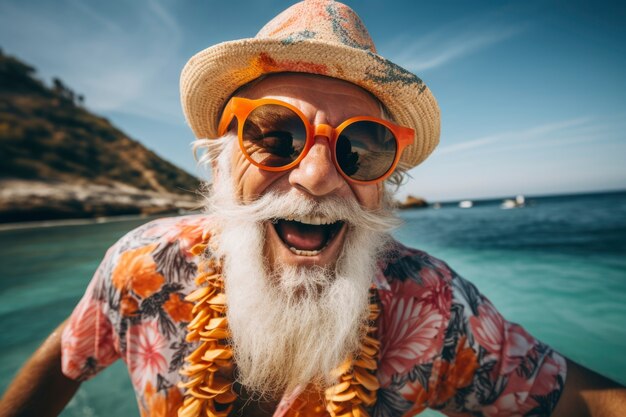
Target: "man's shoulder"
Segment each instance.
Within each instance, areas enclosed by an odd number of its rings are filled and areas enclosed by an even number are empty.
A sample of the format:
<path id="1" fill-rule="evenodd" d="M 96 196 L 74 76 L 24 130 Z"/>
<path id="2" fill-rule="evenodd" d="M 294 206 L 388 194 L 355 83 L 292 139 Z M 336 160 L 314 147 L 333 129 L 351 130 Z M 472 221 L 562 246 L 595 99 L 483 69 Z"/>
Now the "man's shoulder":
<path id="1" fill-rule="evenodd" d="M 119 250 L 124 251 L 150 245 L 167 245 L 178 244 L 183 249 L 189 249 L 194 245 L 210 237 L 210 230 L 213 223 L 211 217 L 203 214 L 190 215 L 155 219 L 130 231 L 119 240 L 114 246 Z"/>
<path id="2" fill-rule="evenodd" d="M 394 240 L 388 246 L 379 264 L 380 275 L 376 280 L 379 288 L 385 290 L 390 290 L 392 286 L 409 281 L 421 287 L 436 287 L 444 285 L 451 285 L 453 281 L 457 276 L 455 272 L 449 267 L 447 263 L 421 250 L 408 247 L 399 242 Z"/>
<path id="3" fill-rule="evenodd" d="M 111 277 L 114 281 L 129 276 L 143 277 L 148 270 L 157 272 L 168 280 L 173 279 L 178 280 L 180 274 L 190 275 L 194 274 L 197 254 L 192 253 L 192 248 L 198 244 L 209 239 L 212 222 L 211 217 L 206 215 L 188 215 L 178 217 L 162 218 L 151 221 L 130 231 L 118 241 L 108 250 L 99 270 L 100 274 Z"/>

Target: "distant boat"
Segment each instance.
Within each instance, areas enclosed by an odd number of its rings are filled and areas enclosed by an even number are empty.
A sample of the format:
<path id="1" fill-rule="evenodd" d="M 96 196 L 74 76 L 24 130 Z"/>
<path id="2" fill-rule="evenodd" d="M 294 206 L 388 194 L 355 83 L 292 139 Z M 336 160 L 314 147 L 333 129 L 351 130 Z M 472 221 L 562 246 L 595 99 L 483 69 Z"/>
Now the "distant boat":
<path id="1" fill-rule="evenodd" d="M 435 202 L 434 204 L 433 202 L 432 208 L 435 209 L 440 209 L 441 207 L 441 203 L 437 202 Z"/>
<path id="2" fill-rule="evenodd" d="M 503 209 L 507 209 L 520 208 L 525 206 L 525 198 L 523 195 L 519 195 L 517 196 L 516 196 L 515 200 L 511 199 L 507 199 L 502 202 L 501 207 Z"/>
<path id="3" fill-rule="evenodd" d="M 472 208 L 473 206 L 473 202 L 470 200 L 464 200 L 459 203 L 459 207 L 462 208 Z"/>

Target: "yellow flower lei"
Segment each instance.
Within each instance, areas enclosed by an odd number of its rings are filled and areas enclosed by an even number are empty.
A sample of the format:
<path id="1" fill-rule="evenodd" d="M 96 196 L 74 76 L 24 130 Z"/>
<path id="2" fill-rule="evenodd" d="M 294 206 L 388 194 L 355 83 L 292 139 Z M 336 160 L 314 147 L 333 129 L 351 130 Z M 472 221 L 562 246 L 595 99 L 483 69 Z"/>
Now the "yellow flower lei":
<path id="1" fill-rule="evenodd" d="M 180 372 L 187 380 L 179 385 L 185 389 L 185 398 L 178 412 L 178 417 L 225 417 L 233 410 L 233 404 L 237 397 L 233 390 L 233 382 L 220 374 L 219 369 L 233 370 L 232 349 L 227 343 L 230 335 L 226 316 L 226 298 L 224 292 L 224 284 L 219 261 L 211 257 L 200 262 L 195 283 L 199 288 L 187 296 L 186 300 L 195 303 L 192 311 L 193 319 L 187 326 L 188 332 L 186 339 L 189 342 L 200 342 L 198 348 L 185 359 L 187 364 Z M 373 288 L 370 292 L 370 303 L 367 329 L 367 333 L 362 342 L 359 353 L 353 358 L 347 360 L 335 370 L 334 374 L 339 376 L 337 384 L 325 390 L 322 402 L 320 394 L 314 387 L 310 387 L 302 393 L 290 408 L 286 415 L 292 417 L 330 416 L 335 417 L 365 417 L 369 415 L 365 407 L 370 407 L 376 402 L 376 394 L 379 384 L 375 374 L 380 343 L 375 337 L 375 323 L 380 313 L 380 308 Z M 202 241 L 191 249 L 192 254 L 198 256 L 204 254 L 208 245 L 209 236 L 205 233 Z"/>

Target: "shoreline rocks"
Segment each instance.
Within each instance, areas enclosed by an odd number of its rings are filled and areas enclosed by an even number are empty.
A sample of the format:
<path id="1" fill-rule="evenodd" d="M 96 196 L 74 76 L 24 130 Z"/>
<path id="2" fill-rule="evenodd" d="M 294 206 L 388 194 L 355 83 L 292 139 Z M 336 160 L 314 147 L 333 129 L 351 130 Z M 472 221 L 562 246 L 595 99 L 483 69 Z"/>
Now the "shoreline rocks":
<path id="1" fill-rule="evenodd" d="M 191 192 L 187 195 L 143 190 L 121 183 L 102 184 L 86 183 L 72 183 L 53 181 L 10 179 L 0 180 L 0 223 L 63 219 L 92 218 L 134 214 L 151 215 L 197 210 L 202 207 L 201 197 Z"/>
<path id="2" fill-rule="evenodd" d="M 425 208 L 429 206 L 426 200 L 420 197 L 415 197 L 411 195 L 408 195 L 404 202 L 397 202 L 396 205 L 398 209 L 406 209 Z"/>

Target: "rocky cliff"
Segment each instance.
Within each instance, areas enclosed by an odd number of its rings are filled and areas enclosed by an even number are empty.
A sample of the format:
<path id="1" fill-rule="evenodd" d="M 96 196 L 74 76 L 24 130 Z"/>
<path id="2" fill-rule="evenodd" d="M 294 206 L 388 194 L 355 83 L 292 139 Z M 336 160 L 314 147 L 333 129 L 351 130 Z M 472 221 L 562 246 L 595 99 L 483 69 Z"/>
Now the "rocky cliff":
<path id="1" fill-rule="evenodd" d="M 198 188 L 198 179 L 161 158 L 112 125 L 109 121 L 90 112 L 83 107 L 84 97 L 75 93 L 58 79 L 54 79 L 52 86 L 47 86 L 35 77 L 35 69 L 15 58 L 0 52 L 0 222 L 103 216 L 122 214 L 156 213 L 198 208 L 198 202 L 194 191 Z"/>

